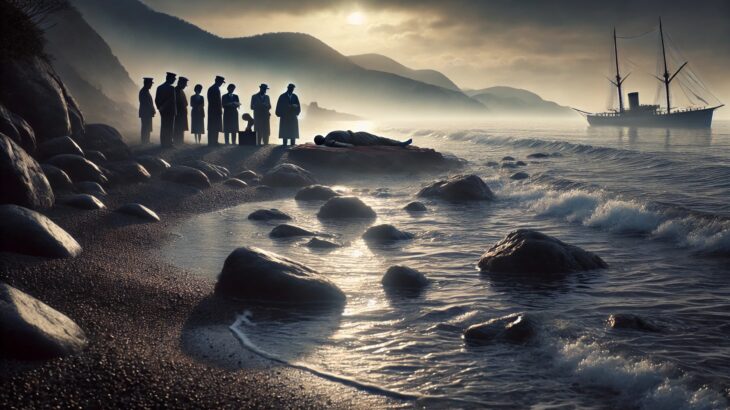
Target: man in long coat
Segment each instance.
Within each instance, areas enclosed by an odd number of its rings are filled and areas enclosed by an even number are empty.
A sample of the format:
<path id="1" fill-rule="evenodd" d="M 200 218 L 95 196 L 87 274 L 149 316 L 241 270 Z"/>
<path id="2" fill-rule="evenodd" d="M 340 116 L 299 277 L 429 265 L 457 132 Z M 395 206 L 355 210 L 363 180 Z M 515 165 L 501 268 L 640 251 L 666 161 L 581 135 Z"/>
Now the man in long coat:
<path id="1" fill-rule="evenodd" d="M 260 91 L 251 97 L 251 103 L 250 107 L 254 115 L 254 124 L 257 141 L 257 145 L 269 145 L 270 129 L 270 109 L 272 108 L 269 96 L 266 93 L 268 88 L 267 84 L 260 84 Z"/>
<path id="2" fill-rule="evenodd" d="M 168 72 L 164 83 L 157 87 L 155 99 L 155 103 L 160 114 L 161 118 L 160 139 L 162 147 L 171 147 L 173 144 L 173 139 L 174 125 L 177 108 L 176 107 L 175 89 L 172 84 L 175 82 L 176 74 Z"/>
<path id="3" fill-rule="evenodd" d="M 225 81 L 222 76 L 216 76 L 214 84 L 207 90 L 208 108 L 207 124 L 208 136 L 208 145 L 218 145 L 218 134 L 223 131 L 223 122 L 222 118 L 223 112 L 220 87 Z"/>
<path id="4" fill-rule="evenodd" d="M 188 79 L 184 77 L 180 77 L 175 88 L 176 106 L 177 110 L 174 127 L 173 142 L 176 145 L 183 145 L 185 132 L 189 130 L 188 121 L 188 100 L 184 91 L 188 83 Z"/>
<path id="5" fill-rule="evenodd" d="M 279 96 L 275 112 L 278 117 L 280 117 L 279 138 L 283 140 L 283 145 L 287 146 L 287 140 L 291 140 L 291 145 L 295 145 L 295 140 L 299 138 L 298 117 L 301 111 L 301 107 L 297 95 L 293 93 L 295 86 L 294 84 L 289 84 L 286 92 Z"/>
<path id="6" fill-rule="evenodd" d="M 153 84 L 153 78 L 143 78 L 143 86 L 139 92 L 139 109 L 138 113 L 141 120 L 141 143 L 146 144 L 150 142 L 150 137 L 152 129 L 152 119 L 156 112 L 150 90 Z"/>

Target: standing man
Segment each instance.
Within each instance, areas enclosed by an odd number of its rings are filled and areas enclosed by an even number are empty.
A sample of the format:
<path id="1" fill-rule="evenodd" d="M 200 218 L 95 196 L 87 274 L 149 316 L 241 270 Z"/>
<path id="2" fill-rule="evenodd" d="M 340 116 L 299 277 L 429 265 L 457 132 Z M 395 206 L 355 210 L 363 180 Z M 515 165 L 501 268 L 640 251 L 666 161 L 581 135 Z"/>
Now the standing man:
<path id="1" fill-rule="evenodd" d="M 269 96 L 265 94 L 269 88 L 267 84 L 261 84 L 259 92 L 251 97 L 251 103 L 250 107 L 254 115 L 254 124 L 257 141 L 257 145 L 269 145 L 270 127 L 270 113 L 271 105 Z"/>
<path id="2" fill-rule="evenodd" d="M 188 84 L 188 79 L 184 77 L 180 77 L 175 88 L 176 108 L 176 115 L 174 127 L 173 142 L 176 145 L 183 145 L 185 132 L 189 130 L 188 121 L 188 101 L 184 90 Z"/>
<path id="3" fill-rule="evenodd" d="M 143 86 L 139 92 L 139 117 L 141 120 L 141 144 L 148 144 L 150 141 L 150 136 L 152 129 L 152 119 L 156 112 L 150 90 L 153 84 L 153 79 L 145 77 L 143 80 Z"/>
<path id="4" fill-rule="evenodd" d="M 173 139 L 174 125 L 176 113 L 176 103 L 174 83 L 176 78 L 176 74 L 168 72 L 166 76 L 166 81 L 156 88 L 155 103 L 159 112 L 161 117 L 160 140 L 162 147 L 172 147 L 173 143 Z"/>
<path id="5" fill-rule="evenodd" d="M 298 119 L 297 118 L 301 111 L 299 100 L 297 95 L 293 93 L 295 85 L 290 83 L 287 88 L 287 91 L 278 98 L 275 114 L 280 117 L 279 138 L 283 140 L 283 146 L 287 146 L 287 139 L 291 140 L 291 146 L 295 145 L 295 140 L 299 138 Z"/>
<path id="6" fill-rule="evenodd" d="M 207 90 L 208 108 L 208 117 L 207 121 L 208 139 L 208 146 L 218 145 L 218 135 L 223 129 L 223 124 L 222 117 L 223 113 L 221 92 L 220 91 L 220 87 L 225 81 L 222 76 L 216 76 L 214 84 Z"/>

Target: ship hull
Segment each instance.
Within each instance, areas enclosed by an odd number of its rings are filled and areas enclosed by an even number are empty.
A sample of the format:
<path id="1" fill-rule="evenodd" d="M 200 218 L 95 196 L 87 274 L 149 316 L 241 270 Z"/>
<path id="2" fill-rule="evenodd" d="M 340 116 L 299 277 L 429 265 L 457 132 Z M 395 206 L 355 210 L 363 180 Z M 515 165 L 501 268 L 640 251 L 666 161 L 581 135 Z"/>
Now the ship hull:
<path id="1" fill-rule="evenodd" d="M 697 110 L 676 112 L 668 114 L 631 115 L 630 111 L 620 115 L 587 115 L 588 123 L 592 126 L 606 126 L 639 127 L 674 128 L 707 128 L 711 127 L 714 110 L 718 107 Z"/>

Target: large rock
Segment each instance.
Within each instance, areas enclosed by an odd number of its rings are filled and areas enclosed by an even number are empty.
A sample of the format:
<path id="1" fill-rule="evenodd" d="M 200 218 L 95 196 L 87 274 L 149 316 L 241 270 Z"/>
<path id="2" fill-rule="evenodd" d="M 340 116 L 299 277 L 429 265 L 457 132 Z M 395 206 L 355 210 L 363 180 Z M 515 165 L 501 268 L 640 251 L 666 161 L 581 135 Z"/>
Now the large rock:
<path id="1" fill-rule="evenodd" d="M 206 174 L 210 181 L 219 181 L 229 176 L 230 172 L 224 167 L 220 166 L 201 160 L 192 160 L 184 163 L 185 166 L 188 166 L 199 170 Z"/>
<path id="2" fill-rule="evenodd" d="M 309 237 L 316 236 L 316 233 L 294 225 L 286 224 L 280 224 L 271 231 L 269 235 L 272 238 L 280 238 L 303 237 Z"/>
<path id="3" fill-rule="evenodd" d="M 422 202 L 414 201 L 406 205 L 404 208 L 407 212 L 427 212 L 427 208 Z"/>
<path id="4" fill-rule="evenodd" d="M 210 181 L 204 173 L 197 169 L 186 166 L 179 165 L 175 165 L 162 173 L 161 178 L 165 180 L 195 187 L 201 189 L 209 188 L 211 186 Z"/>
<path id="5" fill-rule="evenodd" d="M 40 164 L 41 168 L 51 186 L 55 192 L 68 191 L 72 191 L 74 187 L 73 183 L 68 175 L 64 171 L 59 168 L 49 164 Z"/>
<path id="6" fill-rule="evenodd" d="M 0 133 L 5 135 L 14 141 L 28 153 L 33 154 L 36 149 L 36 140 L 34 131 L 26 121 L 21 117 L 12 112 L 0 104 Z"/>
<path id="7" fill-rule="evenodd" d="M 250 300 L 280 304 L 317 304 L 343 306 L 346 299 L 344 294 L 337 286 L 314 270 L 298 262 L 255 248 L 243 247 L 237 249 L 230 254 L 226 260 L 215 287 L 215 294 L 242 300 Z"/>
<path id="8" fill-rule="evenodd" d="M 536 332 L 535 326 L 527 315 L 523 314 L 512 314 L 503 317 L 492 319 L 484 323 L 473 325 L 466 329 L 463 334 L 463 337 L 466 342 L 476 344 L 485 344 L 495 342 L 502 342 L 522 344 L 529 342 L 534 336 Z"/>
<path id="9" fill-rule="evenodd" d="M 87 150 L 84 152 L 84 156 L 90 161 L 98 165 L 106 163 L 108 160 L 104 154 L 102 152 L 94 150 Z"/>
<path id="10" fill-rule="evenodd" d="M 249 220 L 265 221 L 274 220 L 291 220 L 292 218 L 284 212 L 271 208 L 273 209 L 260 209 L 255 211 L 248 215 Z"/>
<path id="11" fill-rule="evenodd" d="M 122 206 L 115 211 L 117 212 L 129 215 L 134 216 L 141 219 L 152 222 L 156 222 L 160 221 L 159 216 L 153 211 L 147 207 L 138 203 L 129 203 Z"/>
<path id="12" fill-rule="evenodd" d="M 62 169 L 71 177 L 73 181 L 91 181 L 103 184 L 109 181 L 97 165 L 78 155 L 66 154 L 60 154 L 62 155 L 57 155 L 47 160 L 48 163 Z"/>
<path id="13" fill-rule="evenodd" d="M 382 285 L 386 288 L 391 289 L 421 289 L 428 286 L 429 282 L 425 275 L 417 270 L 404 266 L 397 265 L 389 267 L 381 280 Z"/>
<path id="14" fill-rule="evenodd" d="M 35 298 L 5 283 L 0 282 L 0 348 L 0 356 L 13 359 L 28 360 L 37 360 L 54 358 L 79 352 L 86 346 L 87 342 L 86 336 L 80 327 L 68 317 Z"/>
<path id="15" fill-rule="evenodd" d="M 311 185 L 303 188 L 297 192 L 295 196 L 295 200 L 306 201 L 325 201 L 329 199 L 340 195 L 329 187 L 321 185 Z"/>
<path id="16" fill-rule="evenodd" d="M 37 150 L 38 156 L 41 158 L 50 158 L 56 155 L 65 154 L 70 154 L 82 156 L 85 156 L 83 151 L 73 139 L 67 136 L 63 136 L 46 140 L 38 145 Z"/>
<path id="17" fill-rule="evenodd" d="M 308 171 L 296 165 L 288 163 L 282 163 L 269 170 L 264 176 L 262 180 L 263 183 L 269 186 L 276 187 L 302 187 L 316 184 L 317 182 L 313 175 Z"/>
<path id="18" fill-rule="evenodd" d="M 537 152 L 539 153 L 535 153 L 527 155 L 527 158 L 532 159 L 540 159 L 549 158 L 550 156 L 549 154 L 543 153 Z"/>
<path id="19" fill-rule="evenodd" d="M 390 242 L 413 239 L 414 235 L 410 233 L 402 231 L 390 224 L 380 224 L 382 225 L 371 226 L 362 236 L 367 242 Z"/>
<path id="20" fill-rule="evenodd" d="M 64 230 L 42 214 L 16 205 L 0 205 L 0 252 L 12 252 L 52 258 L 63 258 L 76 256 L 81 252 L 81 248 L 77 241 Z"/>
<path id="21" fill-rule="evenodd" d="M 529 178 L 529 174 L 525 172 L 518 172 L 510 176 L 510 179 L 515 180 L 523 180 Z"/>
<path id="22" fill-rule="evenodd" d="M 130 158 L 131 152 L 121 134 L 114 127 L 104 124 L 87 124 L 85 127 L 85 135 L 77 140 L 81 147 L 85 150 L 94 150 L 102 152 L 109 161 L 120 161 Z"/>
<path id="23" fill-rule="evenodd" d="M 105 189 L 99 184 L 95 182 L 89 181 L 80 181 L 73 185 L 78 192 L 93 195 L 97 197 L 109 195 L 108 194 Z"/>
<path id="24" fill-rule="evenodd" d="M 143 155 L 136 158 L 137 162 L 141 164 L 148 172 L 154 175 L 158 174 L 163 172 L 171 167 L 170 163 L 160 157 L 148 155 Z"/>
<path id="25" fill-rule="evenodd" d="M 5 135 L 0 134 L 0 205 L 9 203 L 37 209 L 53 206 L 55 198 L 51 187 L 40 165 L 18 145 Z"/>
<path id="26" fill-rule="evenodd" d="M 481 270 L 486 272 L 519 274 L 542 275 L 558 274 L 602 268 L 606 268 L 607 264 L 598 256 L 575 246 L 566 244 L 555 238 L 533 230 L 521 229 L 512 232 L 484 253 L 481 258 L 478 265 Z"/>
<path id="27" fill-rule="evenodd" d="M 105 209 L 106 207 L 99 199 L 92 195 L 88 194 L 74 194 L 61 198 L 59 202 L 65 205 L 81 209 L 88 210 L 92 210 Z"/>
<path id="28" fill-rule="evenodd" d="M 357 197 L 333 197 L 326 202 L 320 209 L 317 215 L 319 218 L 330 219 L 338 219 L 355 218 L 372 219 L 376 217 L 376 212 Z"/>
<path id="29" fill-rule="evenodd" d="M 452 201 L 481 200 L 493 200 L 495 196 L 485 182 L 480 177 L 473 175 L 457 175 L 444 180 L 437 181 L 422 189 L 417 195 L 421 197 L 434 197 Z"/>
<path id="30" fill-rule="evenodd" d="M 333 249 L 342 247 L 342 245 L 331 241 L 320 239 L 315 237 L 310 239 L 305 245 L 306 246 L 313 249 Z"/>
<path id="31" fill-rule="evenodd" d="M 617 329 L 626 329 L 653 332 L 659 332 L 661 329 L 657 326 L 649 321 L 637 315 L 631 314 L 623 314 L 619 313 L 610 315 L 607 320 L 607 325 L 612 328 Z"/>
<path id="32" fill-rule="evenodd" d="M 223 180 L 223 184 L 229 187 L 237 189 L 240 189 L 248 187 L 247 183 L 239 179 L 235 178 L 229 178 L 224 181 Z"/>
<path id="33" fill-rule="evenodd" d="M 262 178 L 260 175 L 253 171 L 249 170 L 244 170 L 234 175 L 235 178 L 240 179 L 250 184 L 254 183 L 254 184 L 259 182 Z"/>
<path id="34" fill-rule="evenodd" d="M 147 169 L 136 161 L 130 160 L 121 161 L 108 162 L 105 167 L 111 171 L 109 178 L 116 183 L 142 183 L 150 180 L 151 176 Z"/>

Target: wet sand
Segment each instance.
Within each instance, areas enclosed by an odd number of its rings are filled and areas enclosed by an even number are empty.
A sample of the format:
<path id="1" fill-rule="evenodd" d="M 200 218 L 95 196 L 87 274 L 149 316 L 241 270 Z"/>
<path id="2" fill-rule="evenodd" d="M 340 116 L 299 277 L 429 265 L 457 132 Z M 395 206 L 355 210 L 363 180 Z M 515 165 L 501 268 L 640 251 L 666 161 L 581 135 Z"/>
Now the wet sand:
<path id="1" fill-rule="evenodd" d="M 240 308 L 211 297 L 214 283 L 161 260 L 157 251 L 170 237 L 174 227 L 192 215 L 229 207 L 247 201 L 264 201 L 292 193 L 259 190 L 255 188 L 233 189 L 219 183 L 204 191 L 154 178 L 148 183 L 108 188 L 109 196 L 100 198 L 107 206 L 106 210 L 86 211 L 59 205 L 44 213 L 76 238 L 84 249 L 78 258 L 53 260 L 0 252 L 0 279 L 28 293 L 69 316 L 84 329 L 89 340 L 87 348 L 78 355 L 41 362 L 19 362 L 0 359 L 0 408 L 75 407 L 137 407 L 250 408 L 345 408 L 407 406 L 411 404 L 376 396 L 266 361 L 245 350 L 227 328 Z M 179 163 L 187 159 L 202 159 L 228 168 L 233 174 L 247 168 L 262 171 L 274 164 L 284 152 L 280 147 L 222 147 L 214 149 L 203 146 L 188 145 L 183 148 L 161 153 L 157 147 L 136 152 L 162 156 L 172 163 Z M 127 202 L 139 202 L 156 211 L 162 219 L 159 223 L 144 223 L 130 216 L 114 213 L 114 209 Z"/>

